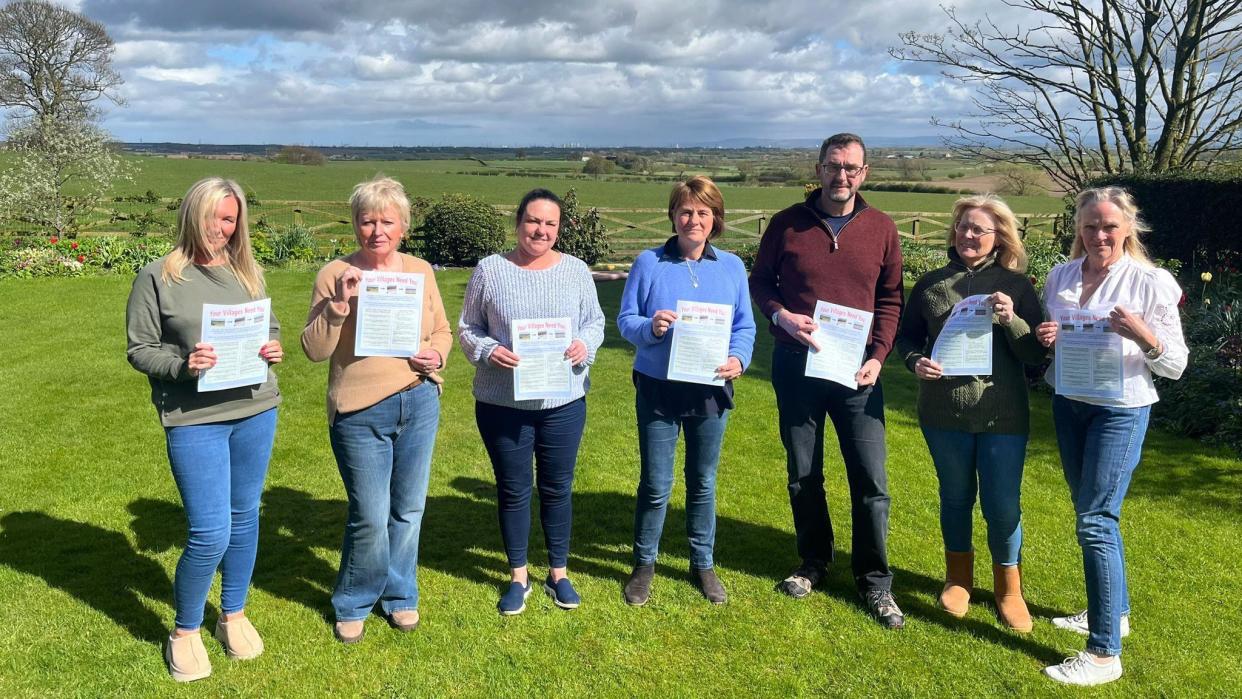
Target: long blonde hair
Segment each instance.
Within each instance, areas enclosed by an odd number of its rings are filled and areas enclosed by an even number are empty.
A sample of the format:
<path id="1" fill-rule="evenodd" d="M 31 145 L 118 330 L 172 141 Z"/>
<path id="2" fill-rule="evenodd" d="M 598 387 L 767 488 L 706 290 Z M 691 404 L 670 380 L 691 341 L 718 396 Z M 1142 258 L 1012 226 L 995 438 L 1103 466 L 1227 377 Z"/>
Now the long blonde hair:
<path id="1" fill-rule="evenodd" d="M 1082 212 L 1089 206 L 1105 202 L 1111 203 L 1119 209 L 1130 225 L 1131 233 L 1123 241 L 1123 251 L 1139 263 L 1149 266 L 1153 265 L 1145 246 L 1138 235 L 1150 232 L 1151 228 L 1141 217 L 1137 204 L 1132 196 L 1126 189 L 1116 186 L 1085 189 L 1076 196 L 1074 222 L 1075 235 L 1072 243 L 1069 258 L 1074 259 L 1085 256 L 1086 252 L 1079 230 Z"/>
<path id="2" fill-rule="evenodd" d="M 247 207 L 244 193 L 236 182 L 218 177 L 210 177 L 200 180 L 191 186 L 184 197 L 178 215 L 178 231 L 175 246 L 163 265 L 161 276 L 166 285 L 184 281 L 184 270 L 197 259 L 214 257 L 207 242 L 207 232 L 219 203 L 232 196 L 238 203 L 238 218 L 235 230 L 224 249 L 228 259 L 224 265 L 230 269 L 252 298 L 261 298 L 265 290 L 263 271 L 254 258 L 251 247 L 247 221 Z"/>
<path id="3" fill-rule="evenodd" d="M 1016 218 L 1009 206 L 998 197 L 990 193 L 960 198 L 955 202 L 953 210 L 953 221 L 949 230 L 948 249 L 954 249 L 957 234 L 956 229 L 957 225 L 969 210 L 978 209 L 985 211 L 995 220 L 997 225 L 995 234 L 994 251 L 998 264 L 1006 269 L 1021 273 L 1027 270 L 1028 259 L 1024 246 L 1018 234 Z"/>

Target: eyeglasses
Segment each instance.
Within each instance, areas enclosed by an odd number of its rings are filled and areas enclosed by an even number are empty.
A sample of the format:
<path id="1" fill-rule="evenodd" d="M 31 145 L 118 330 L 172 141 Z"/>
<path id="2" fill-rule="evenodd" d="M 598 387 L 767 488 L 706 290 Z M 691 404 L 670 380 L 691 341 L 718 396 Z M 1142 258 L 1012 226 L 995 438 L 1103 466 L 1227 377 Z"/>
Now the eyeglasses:
<path id="1" fill-rule="evenodd" d="M 857 177 L 866 167 L 866 165 L 862 165 L 840 164 L 824 162 L 819 165 L 824 172 L 834 176 L 839 172 L 843 172 L 847 177 L 852 178 Z"/>
<path id="2" fill-rule="evenodd" d="M 986 229 L 976 225 L 967 223 L 963 221 L 960 221 L 955 224 L 954 228 L 957 233 L 961 235 L 979 238 L 996 233 L 996 229 Z"/>

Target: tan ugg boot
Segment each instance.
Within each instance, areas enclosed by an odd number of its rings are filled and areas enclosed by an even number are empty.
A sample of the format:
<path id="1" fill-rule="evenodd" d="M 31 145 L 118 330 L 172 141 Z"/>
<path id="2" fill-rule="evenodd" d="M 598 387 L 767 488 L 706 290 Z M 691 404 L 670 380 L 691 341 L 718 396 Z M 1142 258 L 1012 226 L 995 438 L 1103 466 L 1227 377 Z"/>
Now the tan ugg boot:
<path id="1" fill-rule="evenodd" d="M 946 583 L 939 597 L 940 606 L 952 616 L 960 618 L 965 616 L 968 611 L 971 592 L 973 585 L 973 566 L 974 556 L 973 552 L 956 552 L 946 551 Z"/>
<path id="2" fill-rule="evenodd" d="M 170 675 L 178 682 L 189 682 L 204 678 L 210 675 L 212 670 L 200 633 L 181 636 L 171 635 L 165 645 L 165 658 Z"/>
<path id="3" fill-rule="evenodd" d="M 1023 633 L 1031 632 L 1033 626 L 1030 614 L 1022 595 L 1020 565 L 1008 566 L 993 564 L 994 582 L 994 593 L 998 615 L 1001 621 L 1012 630 Z"/>

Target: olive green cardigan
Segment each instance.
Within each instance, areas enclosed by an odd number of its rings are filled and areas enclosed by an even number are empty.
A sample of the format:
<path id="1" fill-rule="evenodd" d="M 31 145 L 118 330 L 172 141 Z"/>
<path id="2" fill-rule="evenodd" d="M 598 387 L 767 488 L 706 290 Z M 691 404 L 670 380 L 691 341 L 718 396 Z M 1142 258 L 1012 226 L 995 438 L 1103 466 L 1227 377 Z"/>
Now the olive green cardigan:
<path id="1" fill-rule="evenodd" d="M 1033 330 L 1043 319 L 1040 301 L 1029 279 L 1023 274 L 1002 268 L 992 257 L 971 271 L 962 263 L 954 250 L 949 250 L 949 265 L 928 273 L 918 280 L 908 298 L 896 340 L 897 351 L 911 372 L 920 357 L 928 356 L 955 303 L 971 295 L 1003 292 L 1014 300 L 1014 317 L 1007 327 L 994 321 L 992 376 L 946 376 L 932 381 L 919 381 L 918 413 L 920 425 L 934 429 L 1015 434 L 1029 434 L 1028 386 L 1022 364 L 1040 364 L 1048 352 L 1036 340 Z"/>

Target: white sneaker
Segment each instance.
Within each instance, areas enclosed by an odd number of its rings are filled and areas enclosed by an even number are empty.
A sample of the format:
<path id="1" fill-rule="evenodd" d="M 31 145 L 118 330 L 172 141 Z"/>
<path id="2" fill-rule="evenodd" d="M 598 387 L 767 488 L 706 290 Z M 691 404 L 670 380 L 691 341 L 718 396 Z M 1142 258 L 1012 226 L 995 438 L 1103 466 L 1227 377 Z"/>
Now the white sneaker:
<path id="1" fill-rule="evenodd" d="M 1053 680 L 1063 684 L 1079 686 L 1091 686 L 1107 683 L 1118 679 L 1122 674 L 1122 667 L 1119 656 L 1112 656 L 1107 664 L 1098 664 L 1087 652 L 1079 652 L 1077 655 L 1067 658 L 1060 664 L 1044 668 L 1043 673 Z"/>
<path id="2" fill-rule="evenodd" d="M 1089 634 L 1089 630 L 1087 616 L 1087 610 L 1083 609 L 1080 613 L 1066 617 L 1053 617 L 1052 622 L 1055 627 L 1072 631 L 1085 636 Z M 1120 619 L 1120 634 L 1122 638 L 1130 636 L 1130 623 L 1128 614 L 1123 614 Z"/>

